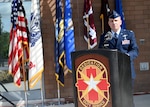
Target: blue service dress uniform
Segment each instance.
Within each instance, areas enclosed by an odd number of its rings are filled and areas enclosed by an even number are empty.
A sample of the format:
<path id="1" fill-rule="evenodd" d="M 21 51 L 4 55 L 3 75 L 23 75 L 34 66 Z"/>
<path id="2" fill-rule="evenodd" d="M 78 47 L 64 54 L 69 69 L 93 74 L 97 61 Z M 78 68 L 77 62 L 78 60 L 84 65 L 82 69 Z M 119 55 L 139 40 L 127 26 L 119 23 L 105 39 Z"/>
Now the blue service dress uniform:
<path id="1" fill-rule="evenodd" d="M 105 36 L 106 34 L 101 35 L 100 39 L 99 48 L 105 48 L 103 47 L 110 49 L 117 49 L 117 50 L 130 56 L 131 66 L 132 79 L 135 79 L 136 76 L 134 66 L 134 59 L 138 56 L 139 50 L 138 52 L 138 47 L 136 41 L 135 36 L 133 31 L 124 29 L 121 29 L 120 34 L 119 32 L 118 38 L 113 37 L 109 40 L 104 40 L 106 39 Z M 107 44 L 106 47 L 103 45 Z"/>

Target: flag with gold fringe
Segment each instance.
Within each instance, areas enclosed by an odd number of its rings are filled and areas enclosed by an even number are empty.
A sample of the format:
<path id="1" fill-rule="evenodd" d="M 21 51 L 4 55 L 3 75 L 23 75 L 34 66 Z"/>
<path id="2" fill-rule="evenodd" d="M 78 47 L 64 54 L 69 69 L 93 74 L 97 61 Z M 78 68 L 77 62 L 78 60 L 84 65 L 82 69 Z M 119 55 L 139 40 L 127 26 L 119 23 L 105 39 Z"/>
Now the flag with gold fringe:
<path id="1" fill-rule="evenodd" d="M 64 21 L 62 17 L 62 5 L 61 0 L 56 0 L 56 17 L 55 32 L 55 73 L 57 82 L 59 82 L 63 87 L 64 85 L 64 56 L 65 52 L 64 47 Z"/>
<path id="2" fill-rule="evenodd" d="M 70 0 L 65 0 L 65 4 L 64 8 L 65 6 L 64 13 L 64 35 L 65 49 L 65 57 L 66 65 L 68 69 L 67 70 L 71 71 L 72 69 L 72 64 L 71 60 L 72 62 L 71 57 L 71 52 L 75 51 L 75 46 L 74 33 L 74 29 L 72 17 L 72 10 Z"/>
<path id="3" fill-rule="evenodd" d="M 30 30 L 30 34 L 29 47 L 30 51 L 29 58 L 29 87 L 32 88 L 36 85 L 38 81 L 42 79 L 42 73 L 44 69 L 43 60 L 43 51 L 42 40 L 40 24 L 40 5 L 39 0 L 32 0 L 31 3 L 31 17 Z"/>

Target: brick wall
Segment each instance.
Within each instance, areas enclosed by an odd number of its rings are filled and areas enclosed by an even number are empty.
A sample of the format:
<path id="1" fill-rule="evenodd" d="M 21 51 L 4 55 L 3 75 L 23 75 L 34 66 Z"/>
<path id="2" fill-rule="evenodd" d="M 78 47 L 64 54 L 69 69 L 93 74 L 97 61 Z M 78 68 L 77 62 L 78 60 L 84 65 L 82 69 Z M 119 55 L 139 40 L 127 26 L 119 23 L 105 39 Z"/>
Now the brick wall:
<path id="1" fill-rule="evenodd" d="M 150 71 L 140 71 L 140 62 L 149 62 L 150 60 L 149 42 L 150 40 L 149 36 L 150 30 L 149 31 L 150 25 L 150 19 L 149 21 L 150 15 L 150 1 L 146 0 L 122 0 L 123 4 L 123 6 L 126 22 L 126 27 L 134 31 L 136 36 L 138 47 L 139 45 L 139 56 L 135 61 L 135 66 L 137 77 L 135 83 L 135 92 L 146 92 L 150 91 L 150 86 L 149 88 L 150 83 L 149 74 L 150 76 Z M 55 79 L 54 58 L 54 49 L 55 23 L 55 12 L 56 14 L 55 7 L 55 0 L 41 0 L 40 4 L 41 6 L 41 24 L 43 40 L 44 54 L 44 61 L 45 65 L 44 76 L 45 98 L 56 98 L 57 96 L 57 84 Z M 73 15 L 73 19 L 75 30 L 75 42 L 76 50 L 82 50 L 87 49 L 87 43 L 84 41 L 83 36 L 83 18 L 82 20 L 83 4 L 84 0 L 72 0 Z M 73 74 L 69 73 L 65 76 L 65 87 L 60 86 L 60 89 L 61 97 L 72 97 L 73 95 L 72 75 Z M 94 19 L 97 32 L 98 40 L 101 33 L 101 23 L 99 18 L 101 6 L 101 4 L 100 0 L 93 0 Z M 114 0 L 108 0 L 109 2 L 110 8 L 113 9 L 114 7 Z M 140 43 L 140 39 L 145 39 L 144 43 Z M 95 49 L 97 48 L 96 46 Z"/>
<path id="2" fill-rule="evenodd" d="M 150 91 L 150 86 L 149 88 L 150 82 L 149 76 L 150 74 L 150 70 L 144 71 L 140 71 L 140 63 L 143 62 L 149 62 L 150 60 L 150 55 L 149 57 L 150 52 L 148 48 L 150 43 L 149 41 L 150 41 L 149 35 L 150 31 L 149 29 L 150 27 L 150 22 L 149 17 L 150 19 L 150 12 L 149 14 L 150 6 L 149 8 L 150 2 L 150 1 L 144 0 L 123 0 L 124 2 L 123 1 L 124 10 L 126 18 L 127 27 L 128 29 L 132 29 L 135 33 L 137 42 L 139 47 L 139 55 L 137 59 L 135 61 L 135 66 L 137 77 L 136 76 L 135 87 L 135 92 L 144 92 L 142 91 L 146 92 Z M 142 43 L 141 44 L 140 39 L 145 39 L 144 43 Z"/>

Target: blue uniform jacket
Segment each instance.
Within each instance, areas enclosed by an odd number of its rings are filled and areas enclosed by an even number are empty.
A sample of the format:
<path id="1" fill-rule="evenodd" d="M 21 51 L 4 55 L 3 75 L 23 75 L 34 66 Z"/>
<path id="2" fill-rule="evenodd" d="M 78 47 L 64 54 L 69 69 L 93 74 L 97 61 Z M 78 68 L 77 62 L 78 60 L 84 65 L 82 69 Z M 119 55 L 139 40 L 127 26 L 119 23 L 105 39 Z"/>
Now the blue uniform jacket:
<path id="1" fill-rule="evenodd" d="M 103 48 L 105 43 L 107 42 L 108 45 L 107 48 L 112 49 L 117 49 L 117 50 L 130 56 L 131 66 L 132 79 L 134 79 L 136 75 L 135 74 L 134 63 L 134 59 L 138 56 L 139 50 L 138 52 L 138 47 L 136 41 L 135 36 L 133 31 L 124 29 L 121 29 L 120 33 L 117 40 L 115 40 L 117 39 L 113 37 L 111 40 L 106 41 L 104 37 L 105 35 L 106 34 L 101 35 L 100 39 L 99 48 Z"/>

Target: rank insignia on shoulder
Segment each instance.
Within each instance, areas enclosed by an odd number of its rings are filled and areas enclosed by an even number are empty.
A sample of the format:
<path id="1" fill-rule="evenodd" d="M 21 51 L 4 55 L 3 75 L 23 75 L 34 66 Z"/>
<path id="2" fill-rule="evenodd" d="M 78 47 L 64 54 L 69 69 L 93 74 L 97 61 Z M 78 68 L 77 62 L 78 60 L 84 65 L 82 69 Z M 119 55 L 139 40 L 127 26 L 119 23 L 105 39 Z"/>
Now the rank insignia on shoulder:
<path id="1" fill-rule="evenodd" d="M 130 32 L 133 32 L 131 29 Z"/>

